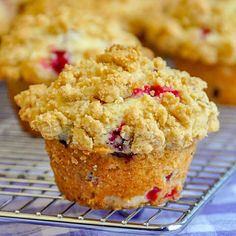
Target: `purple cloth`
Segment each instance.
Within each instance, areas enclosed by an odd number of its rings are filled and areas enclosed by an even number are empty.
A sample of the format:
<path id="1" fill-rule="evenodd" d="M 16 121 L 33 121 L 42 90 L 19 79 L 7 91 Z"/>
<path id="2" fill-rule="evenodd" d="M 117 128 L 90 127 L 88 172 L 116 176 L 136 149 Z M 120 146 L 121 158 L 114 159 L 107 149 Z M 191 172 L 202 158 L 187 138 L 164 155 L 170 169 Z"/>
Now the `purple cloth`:
<path id="1" fill-rule="evenodd" d="M 220 189 L 213 198 L 193 219 L 182 232 L 179 233 L 179 235 L 187 235 L 200 236 L 205 235 L 210 236 L 217 235 L 221 236 L 236 235 L 236 172 L 229 180 L 226 185 L 221 188 Z M 88 235 L 95 236 L 100 235 L 104 236 L 127 235 L 131 235 L 127 229 L 127 233 L 119 233 L 119 231 L 112 232 L 84 229 L 80 229 L 46 226 L 27 224 L 13 223 L 9 221 L 5 222 L 1 221 L 0 224 L 0 235 L 3 236 L 18 235 L 18 236 L 59 235 L 66 235 L 71 236 L 78 235 L 83 236 Z"/>

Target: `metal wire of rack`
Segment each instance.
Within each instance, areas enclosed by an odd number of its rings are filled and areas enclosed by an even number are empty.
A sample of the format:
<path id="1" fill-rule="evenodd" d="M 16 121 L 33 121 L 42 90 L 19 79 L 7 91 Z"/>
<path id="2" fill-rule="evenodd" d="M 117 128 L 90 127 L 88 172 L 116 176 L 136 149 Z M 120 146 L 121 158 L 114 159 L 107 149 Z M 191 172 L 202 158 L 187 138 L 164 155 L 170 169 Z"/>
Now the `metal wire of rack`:
<path id="1" fill-rule="evenodd" d="M 181 198 L 177 202 L 171 201 L 164 205 L 157 207 L 146 206 L 142 208 L 131 209 L 122 211 L 93 210 L 63 199 L 54 182 L 47 155 L 44 149 L 44 145 L 41 139 L 34 139 L 28 136 L 20 130 L 18 123 L 9 105 L 4 86 L 0 82 L 0 198 L 0 217 L 10 219 L 17 220 L 23 222 L 48 224 L 60 226 L 83 227 L 95 227 L 99 229 L 116 230 L 117 228 L 127 230 L 141 232 L 144 230 L 151 232 L 161 231 L 162 233 L 167 231 L 176 232 L 180 230 L 189 223 L 191 219 L 200 208 L 205 204 L 236 169 L 236 141 L 235 137 L 236 129 L 236 109 L 228 107 L 221 107 L 221 130 L 218 134 L 213 134 L 199 144 L 198 150 L 191 165 Z"/>

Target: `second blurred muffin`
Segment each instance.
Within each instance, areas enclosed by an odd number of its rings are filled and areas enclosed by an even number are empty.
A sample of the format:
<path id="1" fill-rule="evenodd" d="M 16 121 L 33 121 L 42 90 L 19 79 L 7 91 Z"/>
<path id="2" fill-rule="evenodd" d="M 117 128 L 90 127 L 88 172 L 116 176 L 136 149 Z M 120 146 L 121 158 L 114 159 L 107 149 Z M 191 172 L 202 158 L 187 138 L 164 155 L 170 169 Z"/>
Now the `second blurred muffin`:
<path id="1" fill-rule="evenodd" d="M 145 40 L 160 54 L 171 57 L 174 66 L 179 69 L 188 71 L 191 75 L 200 77 L 208 82 L 208 94 L 214 101 L 225 104 L 232 104 L 236 105 L 236 82 L 235 78 L 236 74 L 236 19 L 235 15 L 236 9 L 236 0 L 217 1 L 213 0 L 169 0 L 161 1 L 157 6 L 153 5 L 148 15 L 140 16 L 141 22 L 143 25 L 145 33 Z"/>

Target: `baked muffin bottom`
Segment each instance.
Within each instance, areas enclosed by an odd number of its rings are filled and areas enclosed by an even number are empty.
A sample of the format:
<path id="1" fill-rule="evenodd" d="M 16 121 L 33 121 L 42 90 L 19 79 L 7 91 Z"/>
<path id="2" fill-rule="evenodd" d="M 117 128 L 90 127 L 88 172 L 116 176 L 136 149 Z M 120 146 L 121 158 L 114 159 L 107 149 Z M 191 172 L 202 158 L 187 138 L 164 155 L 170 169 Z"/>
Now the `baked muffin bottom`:
<path id="1" fill-rule="evenodd" d="M 51 164 L 59 190 L 62 192 L 66 199 L 94 209 L 118 209 L 138 207 L 148 203 L 156 206 L 171 200 L 176 200 L 179 198 L 196 145 L 194 144 L 187 148 L 180 150 L 165 150 L 161 153 L 153 155 L 138 155 L 122 157 L 118 154 L 111 154 L 106 152 L 104 148 L 93 152 L 81 151 L 75 147 L 71 147 L 62 141 L 54 140 L 50 141 L 46 140 L 46 148 L 49 154 Z"/>
<path id="2" fill-rule="evenodd" d="M 16 116 L 18 119 L 18 121 L 23 131 L 27 132 L 28 133 L 33 137 L 41 137 L 40 133 L 36 131 L 35 131 L 30 127 L 29 123 L 20 119 L 19 112 L 20 109 L 16 103 L 14 99 L 15 96 L 23 91 L 28 89 L 30 85 L 30 84 L 23 80 L 6 80 L 7 87 L 8 93 L 9 98 L 11 102 L 11 104 L 14 110 L 15 110 Z"/>
<path id="3" fill-rule="evenodd" d="M 217 103 L 223 104 L 236 105 L 236 85 L 235 81 L 236 75 L 236 65 L 228 66 L 230 65 L 223 65 L 219 64 L 213 65 L 206 65 L 199 62 L 193 62 L 185 59 L 175 58 L 173 61 L 174 65 L 177 69 L 184 70 L 190 73 L 191 76 L 196 76 L 201 78 L 208 83 L 208 87 L 206 91 L 210 99 Z"/>

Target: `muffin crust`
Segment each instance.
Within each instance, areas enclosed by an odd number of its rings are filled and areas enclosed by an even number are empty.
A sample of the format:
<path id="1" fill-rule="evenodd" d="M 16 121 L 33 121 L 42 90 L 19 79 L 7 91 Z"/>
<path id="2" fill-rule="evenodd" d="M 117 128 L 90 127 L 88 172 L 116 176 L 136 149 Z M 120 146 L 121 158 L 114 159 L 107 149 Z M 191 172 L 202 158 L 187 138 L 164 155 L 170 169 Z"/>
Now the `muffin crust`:
<path id="1" fill-rule="evenodd" d="M 50 159 L 56 182 L 60 190 L 68 200 L 76 202 L 84 206 L 88 206 L 94 209 L 118 209 L 138 207 L 142 206 L 148 203 L 152 205 L 158 205 L 166 202 L 170 200 L 174 200 L 179 199 L 183 184 L 186 177 L 188 168 L 195 150 L 195 143 L 187 148 L 180 151 L 174 150 L 166 150 L 154 155 L 135 155 L 129 158 L 125 157 L 118 157 L 114 155 L 108 154 L 101 149 L 94 152 L 89 152 L 81 151 L 75 147 L 71 148 L 59 143 L 56 139 L 52 141 L 46 141 L 46 146 Z"/>

